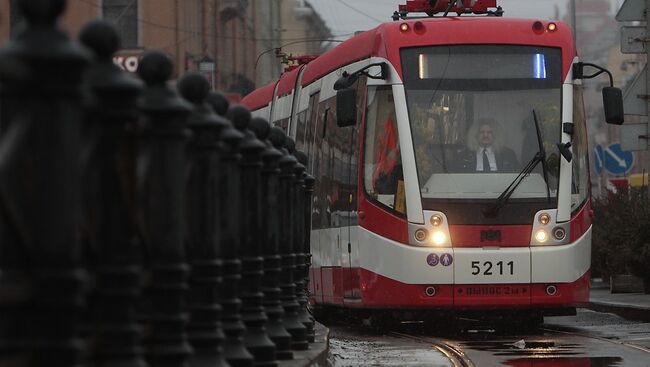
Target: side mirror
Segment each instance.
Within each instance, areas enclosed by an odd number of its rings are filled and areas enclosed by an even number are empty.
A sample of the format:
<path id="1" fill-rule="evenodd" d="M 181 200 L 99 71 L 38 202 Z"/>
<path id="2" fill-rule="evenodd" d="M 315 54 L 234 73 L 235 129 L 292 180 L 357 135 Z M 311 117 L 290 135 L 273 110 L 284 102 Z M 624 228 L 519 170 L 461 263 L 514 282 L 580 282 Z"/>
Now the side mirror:
<path id="1" fill-rule="evenodd" d="M 338 78 L 334 85 L 334 90 L 338 90 L 337 91 L 348 88 L 353 84 L 354 84 L 359 77 L 359 73 L 349 74 L 345 71 L 342 76 Z"/>
<path id="2" fill-rule="evenodd" d="M 604 87 L 602 91 L 604 108 L 606 122 L 609 124 L 613 124 L 620 125 L 624 123 L 624 112 L 623 103 L 622 92 L 619 88 L 611 87 Z"/>
<path id="3" fill-rule="evenodd" d="M 356 89 L 350 89 L 346 88 L 337 91 L 336 100 L 337 105 L 336 106 L 337 126 L 341 127 L 354 126 L 356 123 L 357 116 L 356 93 Z"/>

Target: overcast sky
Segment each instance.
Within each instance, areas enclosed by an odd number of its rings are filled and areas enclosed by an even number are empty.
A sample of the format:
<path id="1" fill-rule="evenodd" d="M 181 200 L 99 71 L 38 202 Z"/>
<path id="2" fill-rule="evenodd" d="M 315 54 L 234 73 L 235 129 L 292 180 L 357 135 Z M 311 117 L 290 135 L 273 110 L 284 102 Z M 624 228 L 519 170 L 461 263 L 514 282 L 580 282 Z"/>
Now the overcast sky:
<path id="1" fill-rule="evenodd" d="M 345 37 L 356 31 L 370 29 L 382 22 L 391 21 L 390 17 L 397 8 L 397 4 L 404 4 L 407 0 L 308 0 L 326 22 L 330 28 L 334 36 L 340 36 Z M 517 17 L 547 19 L 555 19 L 557 10 L 560 19 L 567 13 L 569 0 L 498 0 L 498 4 L 504 9 L 506 17 Z M 610 0 L 613 5 L 613 14 L 623 0 Z M 579 2 L 588 0 L 576 0 Z"/>

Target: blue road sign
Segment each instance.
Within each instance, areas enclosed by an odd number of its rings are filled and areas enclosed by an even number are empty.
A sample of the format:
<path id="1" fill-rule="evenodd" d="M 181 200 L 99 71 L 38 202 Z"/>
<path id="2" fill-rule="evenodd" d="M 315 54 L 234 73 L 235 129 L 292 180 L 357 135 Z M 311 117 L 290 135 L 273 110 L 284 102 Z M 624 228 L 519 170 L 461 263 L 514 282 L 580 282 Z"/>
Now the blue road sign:
<path id="1" fill-rule="evenodd" d="M 602 146 L 597 144 L 594 148 L 594 159 L 593 159 L 595 171 L 598 175 L 601 175 L 603 170 L 604 154 L 604 150 Z"/>
<path id="2" fill-rule="evenodd" d="M 615 175 L 622 175 L 630 171 L 634 164 L 634 154 L 629 151 L 623 151 L 620 144 L 616 143 L 617 144 L 611 144 L 605 148 L 602 148 L 603 152 L 602 158 L 603 158 L 602 164 L 605 170 Z"/>

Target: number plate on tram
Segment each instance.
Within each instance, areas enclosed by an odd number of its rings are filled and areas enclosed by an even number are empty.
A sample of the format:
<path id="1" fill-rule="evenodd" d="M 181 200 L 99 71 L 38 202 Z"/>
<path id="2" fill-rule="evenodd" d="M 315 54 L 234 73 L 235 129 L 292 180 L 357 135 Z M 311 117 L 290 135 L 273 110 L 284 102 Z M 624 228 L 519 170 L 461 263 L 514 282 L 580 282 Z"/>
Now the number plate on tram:
<path id="1" fill-rule="evenodd" d="M 456 257 L 455 278 L 455 284 L 478 284 L 501 283 L 530 283 L 530 255 L 528 250 L 516 249 L 496 249 L 492 250 L 474 249 L 457 249 L 455 252 Z"/>
<path id="2" fill-rule="evenodd" d="M 476 260 L 471 262 L 471 275 L 482 275 L 489 276 L 496 275 L 500 276 L 507 275 L 514 275 L 514 261 L 512 260 L 506 262 L 501 260 L 495 262 L 491 261 L 484 261 Z"/>
<path id="3" fill-rule="evenodd" d="M 512 297 L 527 297 L 529 293 L 529 286 L 527 285 L 502 286 L 480 285 L 476 285 L 472 286 L 456 286 L 457 291 L 455 296 L 460 297 L 464 296 L 469 297 L 497 297 L 501 296 Z"/>

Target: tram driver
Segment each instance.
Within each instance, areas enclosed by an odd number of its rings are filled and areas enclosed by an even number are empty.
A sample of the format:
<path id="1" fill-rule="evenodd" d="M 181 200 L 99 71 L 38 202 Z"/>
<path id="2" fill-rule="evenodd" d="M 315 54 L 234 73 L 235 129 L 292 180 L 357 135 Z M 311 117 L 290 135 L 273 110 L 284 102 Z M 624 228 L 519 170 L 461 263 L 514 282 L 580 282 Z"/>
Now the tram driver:
<path id="1" fill-rule="evenodd" d="M 461 159 L 462 170 L 466 172 L 517 172 L 519 167 L 519 163 L 513 150 L 503 145 L 502 137 L 499 133 L 499 126 L 493 118 L 482 118 L 468 130 L 468 149 Z"/>

